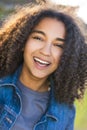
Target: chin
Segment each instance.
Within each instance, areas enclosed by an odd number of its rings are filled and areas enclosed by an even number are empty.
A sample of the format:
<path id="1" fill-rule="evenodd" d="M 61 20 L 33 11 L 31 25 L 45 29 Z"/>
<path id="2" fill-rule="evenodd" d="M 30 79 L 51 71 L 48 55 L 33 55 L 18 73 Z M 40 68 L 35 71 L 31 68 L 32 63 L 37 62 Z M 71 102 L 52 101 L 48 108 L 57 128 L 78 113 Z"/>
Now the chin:
<path id="1" fill-rule="evenodd" d="M 47 78 L 49 75 L 43 74 L 34 74 L 34 78 L 35 77 L 39 79 Z"/>

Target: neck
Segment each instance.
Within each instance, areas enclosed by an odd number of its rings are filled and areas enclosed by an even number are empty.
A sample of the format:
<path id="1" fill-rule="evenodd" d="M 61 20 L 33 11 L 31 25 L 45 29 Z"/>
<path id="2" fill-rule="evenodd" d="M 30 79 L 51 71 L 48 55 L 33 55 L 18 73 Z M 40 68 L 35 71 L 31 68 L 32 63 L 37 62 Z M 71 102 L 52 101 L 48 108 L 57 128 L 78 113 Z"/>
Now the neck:
<path id="1" fill-rule="evenodd" d="M 46 79 L 39 79 L 36 77 L 31 76 L 26 74 L 25 71 L 22 71 L 20 76 L 19 79 L 25 86 L 35 91 L 42 92 L 48 91 L 49 87 L 49 83 L 46 77 Z"/>

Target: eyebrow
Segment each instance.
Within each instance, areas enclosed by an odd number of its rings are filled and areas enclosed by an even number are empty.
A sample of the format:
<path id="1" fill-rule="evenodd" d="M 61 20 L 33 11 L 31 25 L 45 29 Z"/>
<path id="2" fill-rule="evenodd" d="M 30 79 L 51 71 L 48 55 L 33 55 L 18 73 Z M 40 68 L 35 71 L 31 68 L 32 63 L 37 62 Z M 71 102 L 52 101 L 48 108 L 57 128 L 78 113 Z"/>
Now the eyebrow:
<path id="1" fill-rule="evenodd" d="M 34 30 L 30 33 L 38 33 L 43 35 L 46 36 L 44 32 L 39 30 Z M 56 40 L 64 42 L 66 40 L 62 38 L 57 37 L 59 38 L 56 38 Z"/>
<path id="2" fill-rule="evenodd" d="M 34 30 L 30 33 L 38 33 L 43 35 L 46 36 L 44 32 L 39 30 Z"/>
<path id="3" fill-rule="evenodd" d="M 57 38 L 56 40 L 60 41 L 65 42 L 65 39 L 61 38 Z"/>

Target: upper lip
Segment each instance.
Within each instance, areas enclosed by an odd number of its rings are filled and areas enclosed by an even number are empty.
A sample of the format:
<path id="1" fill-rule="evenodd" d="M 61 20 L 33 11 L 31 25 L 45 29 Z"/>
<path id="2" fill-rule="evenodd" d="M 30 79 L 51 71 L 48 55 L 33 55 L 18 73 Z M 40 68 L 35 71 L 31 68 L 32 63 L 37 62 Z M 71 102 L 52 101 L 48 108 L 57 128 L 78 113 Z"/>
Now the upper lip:
<path id="1" fill-rule="evenodd" d="M 43 59 L 39 57 L 34 56 L 34 60 L 35 59 L 42 62 L 46 64 L 51 64 L 51 62 L 47 60 Z"/>

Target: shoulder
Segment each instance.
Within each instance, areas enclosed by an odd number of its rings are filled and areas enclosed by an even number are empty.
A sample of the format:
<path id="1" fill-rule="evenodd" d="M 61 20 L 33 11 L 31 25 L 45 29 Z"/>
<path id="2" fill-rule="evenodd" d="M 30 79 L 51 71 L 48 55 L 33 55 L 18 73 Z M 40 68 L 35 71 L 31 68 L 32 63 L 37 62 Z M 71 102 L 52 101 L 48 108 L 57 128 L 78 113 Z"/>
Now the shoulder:
<path id="1" fill-rule="evenodd" d="M 66 118 L 67 116 L 69 120 L 74 120 L 76 111 L 74 104 L 70 105 L 65 104 L 64 106 L 63 104 L 63 108 L 65 112 Z"/>
<path id="2" fill-rule="evenodd" d="M 15 87 L 14 84 L 11 83 L 12 81 L 10 76 L 6 76 L 8 77 L 1 78 L 0 81 L 0 104 L 4 103 L 2 104 L 6 103 L 7 104 L 12 98 L 15 91 Z"/>
<path id="3" fill-rule="evenodd" d="M 74 104 L 70 105 L 66 104 L 62 104 L 62 108 L 66 111 L 67 111 L 68 115 L 71 117 L 73 117 L 75 114 L 75 108 Z"/>
<path id="4" fill-rule="evenodd" d="M 0 99 L 6 98 L 10 96 L 8 95 L 13 91 L 12 88 L 13 90 L 11 83 L 11 77 L 9 76 L 5 76 L 7 77 L 0 78 Z"/>
<path id="5" fill-rule="evenodd" d="M 21 65 L 16 71 L 15 69 L 15 72 L 2 78 L 0 78 L 0 85 L 3 84 L 7 83 L 11 83 L 15 84 L 19 77 L 22 67 Z"/>
<path id="6" fill-rule="evenodd" d="M 74 104 L 70 105 L 62 103 L 58 103 L 58 107 L 57 105 L 58 109 L 58 114 L 60 111 L 61 115 L 62 115 L 66 117 L 67 117 L 67 119 L 71 118 L 69 119 L 73 118 L 74 119 L 76 111 Z"/>
<path id="7" fill-rule="evenodd" d="M 2 84 L 9 83 L 10 83 L 11 79 L 11 76 L 5 76 L 7 77 L 0 78 L 0 87 Z"/>
<path id="8" fill-rule="evenodd" d="M 74 104 L 70 105 L 65 104 L 61 104 L 62 109 L 61 107 L 62 110 L 60 110 L 61 112 L 60 118 L 62 122 L 63 121 L 64 124 L 66 124 L 66 127 L 70 127 L 70 129 L 69 130 L 71 129 L 72 130 L 75 118 L 76 112 L 76 110 Z"/>
<path id="9" fill-rule="evenodd" d="M 61 129 L 73 130 L 73 126 L 75 117 L 75 106 L 74 105 L 70 105 L 70 107 L 68 104 L 60 103 L 56 103 L 56 105 L 57 105 L 55 109 L 53 109 L 53 113 L 58 121 L 56 125 L 56 128 L 59 129 L 58 126 L 59 123 Z"/>
<path id="10" fill-rule="evenodd" d="M 70 105 L 72 106 L 67 106 L 68 108 L 67 107 L 68 111 L 67 115 L 69 119 L 70 120 L 74 120 L 76 112 L 76 110 L 75 105 Z"/>

